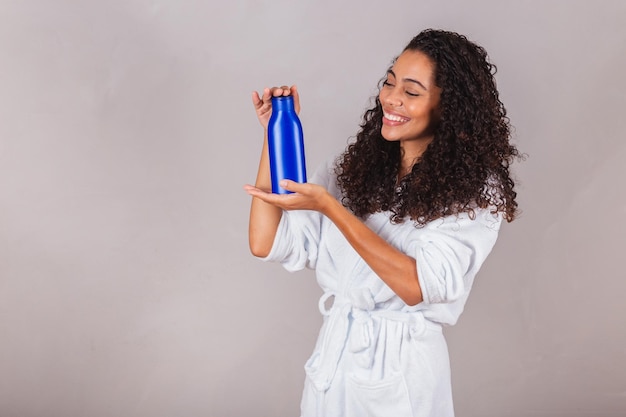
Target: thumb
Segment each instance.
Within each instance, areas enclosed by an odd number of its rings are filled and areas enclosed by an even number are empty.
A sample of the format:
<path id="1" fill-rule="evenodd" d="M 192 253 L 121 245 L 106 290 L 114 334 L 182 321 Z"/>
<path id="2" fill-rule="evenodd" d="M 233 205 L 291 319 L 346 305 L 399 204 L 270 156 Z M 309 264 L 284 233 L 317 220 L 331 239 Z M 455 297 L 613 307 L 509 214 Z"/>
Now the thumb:
<path id="1" fill-rule="evenodd" d="M 291 93 L 293 97 L 294 101 L 294 106 L 297 114 L 299 114 L 301 109 L 300 102 L 299 92 L 296 85 L 294 84 L 291 88 Z"/>
<path id="2" fill-rule="evenodd" d="M 279 185 L 286 190 L 291 191 L 297 193 L 303 194 L 306 188 L 306 184 L 303 184 L 292 180 L 286 179 L 282 179 L 284 180 L 281 180 Z"/>
<path id="3" fill-rule="evenodd" d="M 290 188 L 292 187 L 294 182 L 290 180 L 286 179 L 284 179 L 279 182 L 279 186 L 287 190 L 292 191 L 294 191 Z"/>

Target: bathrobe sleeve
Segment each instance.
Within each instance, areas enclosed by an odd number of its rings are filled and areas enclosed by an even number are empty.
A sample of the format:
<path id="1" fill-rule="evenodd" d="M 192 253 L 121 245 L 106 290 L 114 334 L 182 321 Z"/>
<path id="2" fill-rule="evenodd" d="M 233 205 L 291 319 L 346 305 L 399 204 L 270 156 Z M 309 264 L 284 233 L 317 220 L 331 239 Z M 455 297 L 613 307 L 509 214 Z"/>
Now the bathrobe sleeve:
<path id="1" fill-rule="evenodd" d="M 472 286 L 475 275 L 495 244 L 502 219 L 501 215 L 493 215 L 489 209 L 477 209 L 475 218 L 471 219 L 466 213 L 458 216 L 450 216 L 430 222 L 423 228 L 416 228 L 408 235 L 407 253 L 416 259 L 418 278 L 425 304 L 452 303 L 457 301 L 464 303 Z"/>
<path id="2" fill-rule="evenodd" d="M 319 248 L 323 219 L 323 215 L 319 212 L 307 210 L 294 210 L 292 211 L 283 211 L 271 251 L 267 257 L 261 259 L 265 261 L 278 262 L 289 271 L 295 271 L 307 268 L 314 269 L 318 258 Z M 331 192 L 335 188 L 331 161 L 329 160 L 318 169 L 308 182 L 321 185 Z"/>
<path id="3" fill-rule="evenodd" d="M 291 272 L 304 269 L 305 267 L 314 269 L 317 261 L 320 236 L 321 219 L 319 213 L 312 211 L 302 211 L 284 211 L 279 224 L 271 251 L 267 257 L 261 258 L 263 261 L 278 262 L 286 269 Z"/>

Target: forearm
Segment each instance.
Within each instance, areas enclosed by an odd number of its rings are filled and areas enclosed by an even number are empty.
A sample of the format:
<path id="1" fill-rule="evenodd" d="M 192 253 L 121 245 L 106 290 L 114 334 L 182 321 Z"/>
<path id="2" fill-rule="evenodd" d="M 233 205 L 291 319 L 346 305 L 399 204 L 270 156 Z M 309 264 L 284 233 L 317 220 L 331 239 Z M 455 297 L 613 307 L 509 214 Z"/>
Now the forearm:
<path id="1" fill-rule="evenodd" d="M 418 279 L 417 268 L 415 259 L 399 251 L 370 229 L 359 219 L 351 213 L 338 201 L 334 199 L 325 206 L 324 213 L 338 228 L 356 251 L 372 269 L 407 305 L 415 305 L 423 301 L 422 294 Z"/>
<path id="2" fill-rule="evenodd" d="M 282 216 L 282 209 L 267 203 L 253 196 L 251 205 L 249 225 L 249 244 L 251 252 L 256 256 L 263 257 L 268 255 L 272 247 L 278 225 Z M 271 182 L 267 138 L 267 133 L 266 131 L 255 186 L 267 192 L 271 192 Z"/>

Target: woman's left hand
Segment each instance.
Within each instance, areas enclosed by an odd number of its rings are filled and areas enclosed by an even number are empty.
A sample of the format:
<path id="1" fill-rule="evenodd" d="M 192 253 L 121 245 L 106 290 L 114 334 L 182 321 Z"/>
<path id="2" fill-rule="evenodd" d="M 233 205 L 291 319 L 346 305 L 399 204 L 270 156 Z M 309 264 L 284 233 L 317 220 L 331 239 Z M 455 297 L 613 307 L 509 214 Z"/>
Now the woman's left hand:
<path id="1" fill-rule="evenodd" d="M 248 194 L 270 204 L 285 210 L 315 210 L 323 213 L 330 201 L 334 199 L 325 188 L 319 185 L 310 183 L 299 183 L 289 180 L 280 180 L 280 186 L 285 189 L 294 193 L 290 194 L 275 194 L 264 191 L 251 185 L 245 185 L 244 188 Z"/>

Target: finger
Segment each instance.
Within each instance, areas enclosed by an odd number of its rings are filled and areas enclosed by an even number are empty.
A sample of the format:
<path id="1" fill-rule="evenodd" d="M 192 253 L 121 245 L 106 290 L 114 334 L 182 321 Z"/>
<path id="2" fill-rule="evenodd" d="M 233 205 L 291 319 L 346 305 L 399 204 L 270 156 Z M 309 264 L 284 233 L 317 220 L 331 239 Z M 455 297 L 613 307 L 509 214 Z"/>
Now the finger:
<path id="1" fill-rule="evenodd" d="M 251 196 L 259 198 L 265 201 L 267 196 L 269 193 L 266 192 L 254 186 L 247 184 L 243 187 L 245 192 Z"/>
<path id="2" fill-rule="evenodd" d="M 260 94 L 256 91 L 252 91 L 252 101 L 254 106 L 257 111 L 262 109 L 265 105 L 267 107 L 271 102 L 269 90 L 269 88 L 264 88 L 262 95 L 258 95 Z"/>
<path id="3" fill-rule="evenodd" d="M 255 186 L 249 184 L 245 184 L 243 187 L 245 191 L 249 194 L 253 193 L 256 194 L 267 194 L 269 193 Z"/>
<path id="4" fill-rule="evenodd" d="M 273 97 L 277 97 L 284 96 L 285 94 L 285 87 L 276 87 L 272 89 L 272 93 Z"/>
<path id="5" fill-rule="evenodd" d="M 280 197 L 282 196 L 278 194 L 274 194 L 270 191 L 266 191 L 250 184 L 247 184 L 243 186 L 245 192 L 252 196 L 260 198 L 265 201 L 269 201 Z"/>
<path id="6" fill-rule="evenodd" d="M 256 109 L 260 108 L 263 104 L 263 102 L 257 91 L 253 91 L 252 94 L 252 100 L 253 104 Z"/>
<path id="7" fill-rule="evenodd" d="M 270 89 L 266 87 L 266 88 L 263 89 L 263 93 L 259 97 L 258 92 L 257 95 L 259 98 L 259 102 L 257 102 L 257 108 L 259 108 L 263 105 L 266 105 L 271 102 L 271 94 Z"/>
<path id="8" fill-rule="evenodd" d="M 299 93 L 296 85 L 294 84 L 290 89 L 292 95 L 294 100 L 294 106 L 297 114 L 298 113 L 300 112 L 300 102 Z"/>
<path id="9" fill-rule="evenodd" d="M 263 101 L 265 102 L 270 100 L 271 98 L 271 92 L 270 88 L 266 87 L 265 87 L 263 91 Z"/>
<path id="10" fill-rule="evenodd" d="M 251 196 L 259 199 L 266 203 L 282 208 L 285 208 L 289 205 L 288 202 L 290 195 L 279 194 L 275 194 L 261 190 L 251 185 L 244 185 L 244 191 Z"/>
<path id="11" fill-rule="evenodd" d="M 291 180 L 285 179 L 284 179 L 280 181 L 279 185 L 286 190 L 302 194 L 306 194 L 307 186 L 306 184 L 299 183 Z"/>
<path id="12" fill-rule="evenodd" d="M 271 90 L 271 95 L 274 97 L 287 96 L 291 94 L 291 90 L 289 86 L 283 85 L 284 86 L 277 87 L 273 87 Z"/>
<path id="13" fill-rule="evenodd" d="M 270 90 L 270 97 L 275 97 L 279 95 L 282 95 L 282 89 L 279 87 L 272 87 Z M 280 92 L 278 91 L 281 90 Z"/>

